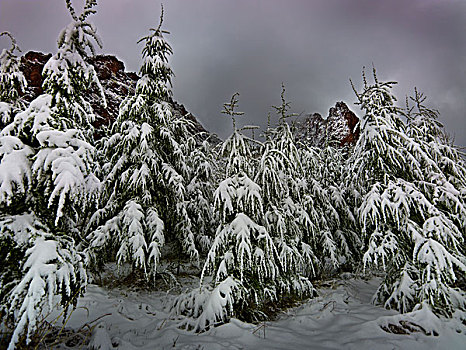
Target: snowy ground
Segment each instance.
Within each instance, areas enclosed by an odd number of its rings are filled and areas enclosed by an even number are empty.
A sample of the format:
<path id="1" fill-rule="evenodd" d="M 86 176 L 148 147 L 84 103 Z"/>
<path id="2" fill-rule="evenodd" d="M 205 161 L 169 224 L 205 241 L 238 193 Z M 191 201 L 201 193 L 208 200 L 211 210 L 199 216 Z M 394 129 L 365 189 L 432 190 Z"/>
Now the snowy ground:
<path id="1" fill-rule="evenodd" d="M 177 328 L 177 321 L 170 318 L 166 307 L 175 296 L 161 292 L 138 292 L 114 288 L 110 290 L 91 284 L 67 323 L 67 328 L 87 330 L 94 326 L 89 334 L 91 343 L 95 348 L 108 349 L 221 349 L 375 349 L 466 349 L 466 327 L 457 320 L 441 321 L 437 319 L 439 332 L 438 336 L 426 335 L 420 329 L 410 334 L 397 334 L 383 331 L 381 324 L 388 330 L 406 330 L 400 325 L 405 324 L 409 328 L 417 328 L 401 321 L 400 316 L 395 312 L 371 305 L 370 300 L 379 282 L 376 278 L 367 281 L 355 278 L 347 279 L 342 278 L 328 283 L 318 291 L 320 296 L 286 312 L 275 321 L 259 325 L 247 324 L 233 318 L 230 323 L 212 329 L 202 334 L 194 334 Z M 432 322 L 427 314 L 421 311 L 411 316 L 411 321 L 420 325 L 428 332 Z M 68 342 L 69 346 L 61 345 L 61 349 L 80 348 Z M 402 317 L 406 321 L 410 318 Z"/>

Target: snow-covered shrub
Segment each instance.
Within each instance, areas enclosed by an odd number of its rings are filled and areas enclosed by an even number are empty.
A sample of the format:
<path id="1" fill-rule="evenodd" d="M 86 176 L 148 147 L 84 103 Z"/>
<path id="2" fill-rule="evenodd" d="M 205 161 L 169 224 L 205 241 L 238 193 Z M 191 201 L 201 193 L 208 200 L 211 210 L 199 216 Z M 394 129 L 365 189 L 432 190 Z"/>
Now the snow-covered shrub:
<path id="1" fill-rule="evenodd" d="M 0 258 L 5 262 L 0 269 L 0 295 L 2 303 L 0 312 L 4 326 L 14 330 L 10 340 L 9 349 L 14 349 L 17 343 L 29 344 L 37 330 L 37 326 L 50 311 L 57 306 L 58 302 L 66 309 L 74 305 L 79 294 L 83 292 L 87 279 L 82 257 L 75 247 L 75 243 L 70 234 L 64 233 L 58 235 L 54 232 L 50 232 L 47 227 L 32 212 L 19 215 L 0 215 Z"/>
<path id="2" fill-rule="evenodd" d="M 365 114 L 361 130 L 361 136 L 350 159 L 351 183 L 360 192 L 362 200 L 358 210 L 358 216 L 365 238 L 365 253 L 363 259 L 365 266 L 372 264 L 384 267 L 386 276 L 376 295 L 376 300 L 383 303 L 388 308 L 394 308 L 403 312 L 411 311 L 418 303 L 428 303 L 436 313 L 451 315 L 455 308 L 465 309 L 465 292 L 457 281 L 466 271 L 466 260 L 464 248 L 465 230 L 464 163 L 454 147 L 446 143 L 437 130 L 436 114 L 422 106 L 422 98 L 417 93 L 413 99 L 417 105 L 417 112 L 407 114 L 410 120 L 408 131 L 399 116 L 401 112 L 394 104 L 395 99 L 389 90 L 393 84 L 378 82 L 374 69 L 374 85 L 368 85 L 364 76 L 364 91 L 356 95 Z"/>
<path id="3" fill-rule="evenodd" d="M 1 32 L 0 36 L 8 36 L 11 41 L 11 49 L 3 49 L 0 55 L 0 130 L 13 120 L 15 114 L 25 106 L 19 94 L 24 91 L 27 85 L 26 79 L 20 70 L 20 59 L 15 55 L 15 51 L 21 51 L 17 45 L 15 38 L 8 32 Z"/>
<path id="4" fill-rule="evenodd" d="M 440 330 L 442 326 L 442 320 L 432 312 L 431 306 L 428 303 L 424 302 L 420 304 L 417 304 L 411 312 L 389 316 L 379 317 L 376 322 L 383 330 L 389 333 L 395 333 L 399 334 L 408 333 L 421 332 L 427 335 L 433 335 L 438 336 Z"/>
<path id="5" fill-rule="evenodd" d="M 190 169 L 185 156 L 195 151 L 191 147 L 187 127 L 187 121 L 182 118 L 175 118 L 169 101 L 171 97 L 171 80 L 173 73 L 168 63 L 172 49 L 163 36 L 164 32 L 161 28 L 163 13 L 157 29 L 151 29 L 151 34 L 141 39 L 145 44 L 142 51 L 143 61 L 140 71 L 141 78 L 138 80 L 134 94 L 127 97 L 121 104 L 118 118 L 113 125 L 111 135 L 101 143 L 105 162 L 102 168 L 104 179 L 104 191 L 101 200 L 103 207 L 95 213 L 89 224 L 91 248 L 97 252 L 101 248 L 116 247 L 117 262 L 129 261 L 135 268 L 144 270 L 146 277 L 155 276 L 161 255 L 161 250 L 167 240 L 174 242 L 195 260 L 199 256 L 194 228 L 197 224 L 192 222 L 191 215 L 195 214 L 189 208 L 190 199 L 187 192 L 191 191 L 192 197 L 195 190 L 195 169 Z"/>
<path id="6" fill-rule="evenodd" d="M 213 289 L 208 287 L 202 286 L 193 290 L 185 295 L 182 295 L 176 299 L 172 307 L 172 313 L 175 314 L 189 316 L 184 318 L 180 323 L 180 327 L 197 332 L 203 331 L 213 326 L 227 322 L 230 316 L 234 314 L 234 309 L 238 302 L 245 299 L 246 295 L 242 294 L 246 291 L 239 281 L 230 277 L 228 277 L 215 285 Z"/>

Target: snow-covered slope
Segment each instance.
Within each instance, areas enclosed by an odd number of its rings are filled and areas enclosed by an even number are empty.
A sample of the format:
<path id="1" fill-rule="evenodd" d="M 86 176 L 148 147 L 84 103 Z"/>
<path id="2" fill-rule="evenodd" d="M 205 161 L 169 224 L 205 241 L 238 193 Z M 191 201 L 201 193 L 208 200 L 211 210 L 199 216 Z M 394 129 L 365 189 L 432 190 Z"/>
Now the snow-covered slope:
<path id="1" fill-rule="evenodd" d="M 330 281 L 320 288 L 318 297 L 291 309 L 279 316 L 277 320 L 255 325 L 232 319 L 229 323 L 211 329 L 205 333 L 197 334 L 177 328 L 180 321 L 171 318 L 165 307 L 174 297 L 172 293 L 156 292 L 139 292 L 122 289 L 107 290 L 96 285 L 90 285 L 67 324 L 68 328 L 76 330 L 81 329 L 81 336 L 75 335 L 75 346 L 66 346 L 62 344 L 59 348 L 79 348 L 78 340 L 89 336 L 90 342 L 87 346 L 103 349 L 201 349 L 205 350 L 242 349 L 356 349 L 360 350 L 387 349 L 443 349 L 456 350 L 463 349 L 466 342 L 466 327 L 455 320 L 439 320 L 424 310 L 402 316 L 395 312 L 372 305 L 370 301 L 380 281 L 376 277 L 369 280 L 344 275 L 341 279 Z M 432 323 L 439 323 L 441 331 L 439 335 L 428 335 Z M 93 326 L 92 333 L 86 331 Z M 191 284 L 195 284 L 196 280 L 191 280 Z"/>

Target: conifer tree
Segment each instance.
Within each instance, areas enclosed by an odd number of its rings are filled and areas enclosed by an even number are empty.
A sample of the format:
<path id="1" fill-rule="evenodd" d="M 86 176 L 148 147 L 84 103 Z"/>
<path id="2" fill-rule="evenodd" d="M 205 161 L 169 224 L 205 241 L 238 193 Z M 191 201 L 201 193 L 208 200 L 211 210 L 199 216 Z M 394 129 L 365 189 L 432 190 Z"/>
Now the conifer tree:
<path id="1" fill-rule="evenodd" d="M 338 159 L 337 150 L 328 147 L 323 150 L 314 149 L 296 142 L 287 120 L 294 115 L 289 113 L 290 105 L 284 98 L 285 89 L 282 85 L 281 104 L 273 107 L 279 116 L 279 125 L 275 128 L 267 130 L 263 154 L 258 173 L 259 181 L 264 190 L 264 202 L 267 209 L 265 217 L 267 222 L 266 226 L 273 236 L 280 253 L 283 268 L 287 269 L 286 276 L 317 277 L 330 266 L 334 269 L 339 267 L 342 263 L 353 260 L 358 240 L 354 232 L 354 220 L 341 190 L 336 184 L 336 179 L 342 159 Z"/>
<path id="2" fill-rule="evenodd" d="M 238 101 L 235 93 L 229 103 L 224 104 L 223 113 L 231 117 L 233 122 L 233 134 L 223 143 L 222 152 L 226 160 L 226 177 L 219 185 L 215 192 L 215 209 L 220 220 L 214 239 L 202 271 L 200 289 L 179 297 L 173 306 L 174 312 L 196 318 L 195 320 L 186 319 L 186 327 L 201 331 L 219 322 L 224 322 L 232 315 L 254 319 L 260 317 L 254 310 L 259 309 L 268 301 L 279 297 L 277 285 L 279 270 L 275 257 L 277 253 L 273 240 L 264 226 L 260 224 L 263 213 L 261 190 L 260 186 L 252 180 L 254 174 L 252 164 L 250 145 L 251 140 L 242 134 L 236 127 L 236 116 L 244 114 L 236 111 Z M 204 280 L 209 280 L 211 275 L 212 286 L 203 286 Z"/>
<path id="3" fill-rule="evenodd" d="M 388 308 L 394 308 L 402 312 L 412 311 L 418 305 L 430 305 L 436 313 L 450 315 L 455 308 L 465 309 L 465 293 L 456 283 L 458 277 L 466 272 L 464 249 L 464 200 L 459 192 L 446 178 L 440 169 L 436 152 L 427 152 L 424 138 L 437 138 L 433 135 L 424 134 L 415 127 L 418 121 L 422 126 L 427 111 L 420 108 L 417 122 L 411 122 L 410 133 L 413 137 L 409 137 L 404 123 L 399 116 L 401 112 L 394 104 L 395 99 L 390 90 L 394 83 L 379 82 L 374 68 L 374 85 L 368 85 L 363 73 L 364 87 L 363 93 L 356 93 L 361 107 L 365 113 L 360 136 L 350 160 L 352 177 L 351 182 L 361 194 L 361 203 L 358 209 L 358 217 L 365 237 L 365 253 L 363 259 L 365 265 L 374 264 L 383 267 L 386 272 L 385 278 L 378 290 L 375 299 Z M 454 169 L 460 169 L 463 165 L 459 159 L 447 161 Z M 460 188 L 464 183 L 459 172 L 455 170 Z M 420 95 L 414 98 L 421 103 Z"/>
<path id="4" fill-rule="evenodd" d="M 88 49 L 92 48 L 91 38 L 96 38 L 95 30 L 86 18 L 95 12 L 96 1 L 90 0 L 85 2 L 84 13 L 77 17 L 69 0 L 66 4 L 74 21 L 63 30 L 58 39 L 58 51 L 44 67 L 44 94 L 34 99 L 26 110 L 16 115 L 13 121 L 0 132 L 0 173 L 2 178 L 0 192 L 0 241 L 2 260 L 12 262 L 1 267 L 0 279 L 2 294 L 2 319 L 6 326 L 14 328 L 9 348 L 13 349 L 18 342 L 30 343 L 42 315 L 53 308 L 55 295 L 61 296 L 61 305 L 66 308 L 74 304 L 78 295 L 83 292 L 87 280 L 83 256 L 76 247 L 82 239 L 79 227 L 84 219 L 82 214 L 88 203 L 88 198 L 99 183 L 93 172 L 93 147 L 90 143 L 92 132 L 90 124 L 93 118 L 92 108 L 81 96 L 94 84 L 100 85 L 93 69 L 85 61 Z"/>
<path id="5" fill-rule="evenodd" d="M 350 161 L 352 178 L 357 183 L 357 187 L 366 190 L 379 181 L 387 182 L 394 177 L 402 175 L 404 158 L 402 152 L 405 136 L 405 127 L 399 116 L 401 110 L 395 106 L 396 97 L 391 93 L 391 89 L 397 82 L 378 82 L 374 68 L 374 85 L 368 85 L 364 70 L 363 73 L 364 91 L 359 93 L 353 88 L 358 98 L 358 104 L 365 114 L 361 123 L 361 134 L 355 147 L 352 160 Z"/>
<path id="6" fill-rule="evenodd" d="M 20 59 L 15 55 L 15 51 L 21 52 L 16 42 L 16 39 L 8 32 L 0 32 L 0 37 L 7 36 L 11 41 L 11 48 L 2 50 L 0 54 L 0 130 L 2 129 L 13 120 L 15 114 L 26 106 L 20 97 L 20 94 L 23 93 L 27 85 L 26 79 L 20 70 Z"/>
<path id="7" fill-rule="evenodd" d="M 119 263 L 130 262 L 134 268 L 142 270 L 147 278 L 155 276 L 161 255 L 161 250 L 167 238 L 182 246 L 183 250 L 195 260 L 199 254 L 192 223 L 189 214 L 186 192 L 188 173 L 186 157 L 188 139 L 187 122 L 184 118 L 175 118 L 170 104 L 172 71 L 167 61 L 172 52 L 172 48 L 162 35 L 168 32 L 162 31 L 163 7 L 159 26 L 139 41 L 144 42 L 142 66 L 134 94 L 128 97 L 121 103 L 119 115 L 112 128 L 112 134 L 103 143 L 103 152 L 107 160 L 103 167 L 105 182 L 103 198 L 105 206 L 93 215 L 89 228 L 99 225 L 89 236 L 92 248 L 115 246 L 117 251 L 116 256 Z"/>
<path id="8" fill-rule="evenodd" d="M 313 231 L 309 243 L 316 254 L 317 261 L 319 261 L 317 274 L 321 275 L 327 272 L 338 270 L 343 267 L 348 268 L 358 263 L 361 241 L 356 231 L 356 222 L 343 185 L 344 166 L 345 162 L 342 151 L 328 144 L 322 149 L 301 145 L 300 149 L 305 177 L 307 184 L 305 195 L 306 208 L 313 223 Z"/>
<path id="9" fill-rule="evenodd" d="M 464 187 L 466 182 L 466 172 L 465 163 L 458 148 L 454 146 L 446 133 L 442 124 L 439 120 L 440 116 L 439 111 L 426 107 L 424 104 L 426 96 L 415 88 L 414 96 L 409 97 L 414 106 L 407 104 L 406 113 L 408 121 L 407 128 L 407 135 L 413 139 L 421 147 L 411 150 L 414 154 L 418 151 L 421 164 L 419 168 L 423 170 L 424 176 L 433 181 L 434 176 L 438 180 L 434 174 L 441 172 L 444 176 L 440 176 L 443 181 L 447 181 L 456 188 L 459 192 L 464 191 Z M 427 154 L 434 163 L 428 162 L 426 158 L 423 154 Z M 440 187 L 444 190 L 444 185 Z"/>
<path id="10" fill-rule="evenodd" d="M 420 252 L 418 253 L 420 278 L 420 288 L 418 292 L 422 298 L 427 299 L 428 304 L 433 305 L 437 312 L 449 314 L 456 308 L 466 309 L 466 292 L 464 288 L 466 259 L 466 250 L 464 246 L 466 235 L 466 165 L 457 148 L 451 142 L 445 132 L 442 123 L 438 120 L 441 114 L 436 110 L 430 109 L 424 105 L 426 97 L 415 89 L 414 94 L 410 99 L 414 105 L 411 107 L 407 106 L 407 115 L 408 119 L 407 134 L 410 138 L 407 148 L 409 153 L 416 161 L 412 160 L 408 162 L 417 175 L 421 169 L 422 175 L 413 182 L 429 203 L 428 215 L 425 215 L 424 220 L 413 220 L 420 225 L 416 228 L 422 236 L 418 238 Z M 425 255 L 420 255 L 423 250 Z"/>
<path id="11" fill-rule="evenodd" d="M 281 102 L 280 106 L 273 106 L 279 117 L 279 125 L 273 129 L 269 127 L 266 133 L 267 140 L 264 144 L 258 172 L 256 176 L 256 182 L 262 186 L 265 212 L 265 226 L 273 238 L 279 254 L 283 280 L 281 281 L 284 294 L 290 294 L 295 293 L 305 295 L 309 295 L 313 288 L 306 277 L 314 276 L 316 260 L 315 252 L 309 244 L 314 225 L 305 207 L 307 185 L 304 174 L 304 170 L 301 160 L 301 155 L 295 143 L 293 134 L 287 120 L 295 114 L 289 114 L 290 103 L 285 100 L 285 89 L 282 83 Z"/>
<path id="12" fill-rule="evenodd" d="M 70 0 L 65 0 L 68 9 L 73 20 L 59 35 L 58 44 L 58 50 L 45 65 L 43 69 L 44 80 L 43 85 L 44 91 L 52 97 L 51 105 L 58 121 L 57 129 L 79 128 L 86 131 L 85 135 L 88 141 L 92 141 L 94 131 L 92 126 L 95 116 L 89 102 L 85 100 L 84 95 L 93 85 L 98 89 L 103 107 L 107 106 L 103 90 L 93 66 L 85 62 L 88 56 L 87 49 L 93 56 L 95 53 L 94 40 L 100 48 L 103 44 L 96 32 L 96 27 L 86 19 L 97 11 L 93 7 L 97 5 L 97 0 L 86 0 L 84 9 L 81 15 L 77 16 Z"/>
<path id="13" fill-rule="evenodd" d="M 185 199 L 186 201 L 186 212 L 192 226 L 190 231 L 195 232 L 195 242 L 201 252 L 205 253 L 209 250 L 215 229 L 216 222 L 213 210 L 213 195 L 215 187 L 215 181 L 214 174 L 216 169 L 212 147 L 207 140 L 199 142 L 196 137 L 198 135 L 192 135 L 184 145 L 186 157 L 187 171 L 187 182 Z"/>

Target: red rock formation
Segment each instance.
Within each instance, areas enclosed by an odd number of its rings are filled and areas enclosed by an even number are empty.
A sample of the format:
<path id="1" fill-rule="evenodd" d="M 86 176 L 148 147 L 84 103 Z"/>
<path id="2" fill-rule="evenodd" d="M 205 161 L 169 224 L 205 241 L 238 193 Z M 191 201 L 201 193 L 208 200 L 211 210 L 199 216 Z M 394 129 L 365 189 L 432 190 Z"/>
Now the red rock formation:
<path id="1" fill-rule="evenodd" d="M 44 54 L 39 52 L 29 51 L 21 58 L 21 69 L 28 83 L 28 89 L 25 93 L 25 98 L 30 101 L 42 93 L 42 71 L 45 64 L 52 56 L 51 54 Z"/>
<path id="2" fill-rule="evenodd" d="M 95 69 L 105 93 L 107 104 L 106 108 L 102 106 L 100 97 L 95 87 L 84 97 L 90 102 L 97 117 L 94 124 L 97 130 L 97 138 L 102 133 L 100 130 L 102 126 L 110 126 L 118 115 L 120 104 L 127 95 L 134 92 L 135 87 L 139 77 L 135 72 L 126 72 L 124 64 L 114 56 L 106 55 L 100 55 L 88 58 L 88 62 L 93 65 Z M 42 71 L 45 64 L 53 55 L 30 51 L 21 58 L 21 69 L 28 83 L 28 87 L 24 93 L 24 97 L 27 101 L 31 101 L 38 96 L 43 93 L 42 86 Z M 184 116 L 193 123 L 190 128 L 193 133 L 202 132 L 208 133 L 194 116 L 186 110 L 184 106 L 174 101 L 171 101 L 174 109 L 174 114 L 179 117 Z M 219 140 L 214 137 L 214 142 L 219 142 Z"/>
<path id="3" fill-rule="evenodd" d="M 328 143 L 337 145 L 340 147 L 350 146 L 355 144 L 359 137 L 359 129 L 358 127 L 359 119 L 348 107 L 344 102 L 337 102 L 334 107 L 330 108 L 327 119 L 323 119 L 321 115 L 317 113 L 306 116 L 303 120 L 299 120 L 296 124 L 296 134 L 299 139 L 314 146 L 321 147 Z"/>
<path id="4" fill-rule="evenodd" d="M 118 115 L 119 105 L 128 94 L 133 93 L 139 77 L 135 72 L 125 72 L 124 62 L 119 61 L 116 57 L 108 55 L 99 55 L 88 59 L 88 62 L 94 66 L 105 93 L 107 104 L 105 109 L 101 104 L 100 97 L 96 89 L 90 90 L 86 97 L 91 104 L 97 116 L 94 125 L 97 130 L 97 138 L 101 133 L 101 126 L 110 126 Z M 316 113 L 308 116 L 296 123 L 296 133 L 298 138 L 314 146 L 323 146 L 328 142 L 335 143 L 341 147 L 355 144 L 359 136 L 359 131 L 357 127 L 359 119 L 348 107 L 344 102 L 337 102 L 335 106 L 330 108 L 328 117 L 324 120 L 321 115 Z M 42 93 L 42 71 L 45 64 L 53 55 L 30 51 L 21 58 L 21 69 L 28 83 L 28 87 L 23 96 L 27 101 L 31 101 Z M 203 132 L 210 135 L 192 114 L 187 111 L 184 106 L 175 101 L 171 101 L 174 109 L 174 113 L 176 117 L 184 116 L 193 123 L 189 130 L 194 133 Z M 221 141 L 214 136 L 209 139 L 216 144 Z"/>
<path id="5" fill-rule="evenodd" d="M 335 107 L 330 108 L 329 113 L 327 120 L 327 124 L 331 134 L 335 141 L 339 141 L 339 146 L 342 147 L 346 145 L 354 145 L 359 137 L 359 129 L 357 126 L 359 122 L 359 118 L 351 111 L 345 103 L 340 101 L 336 103 Z M 343 122 L 340 128 L 337 126 L 340 120 Z"/>

